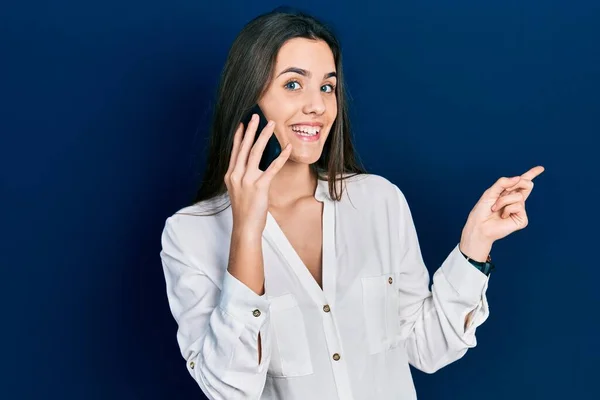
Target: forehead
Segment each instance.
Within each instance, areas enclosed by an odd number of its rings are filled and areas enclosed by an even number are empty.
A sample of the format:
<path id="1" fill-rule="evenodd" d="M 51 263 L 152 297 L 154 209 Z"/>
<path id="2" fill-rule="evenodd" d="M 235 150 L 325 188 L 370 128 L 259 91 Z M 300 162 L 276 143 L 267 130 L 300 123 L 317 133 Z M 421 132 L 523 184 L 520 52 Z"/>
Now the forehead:
<path id="1" fill-rule="evenodd" d="M 295 38 L 287 41 L 280 49 L 277 58 L 275 67 L 276 73 L 288 67 L 295 67 L 305 69 L 319 74 L 323 73 L 334 72 L 336 71 L 333 54 L 328 44 L 322 40 L 314 40 L 303 38 Z"/>

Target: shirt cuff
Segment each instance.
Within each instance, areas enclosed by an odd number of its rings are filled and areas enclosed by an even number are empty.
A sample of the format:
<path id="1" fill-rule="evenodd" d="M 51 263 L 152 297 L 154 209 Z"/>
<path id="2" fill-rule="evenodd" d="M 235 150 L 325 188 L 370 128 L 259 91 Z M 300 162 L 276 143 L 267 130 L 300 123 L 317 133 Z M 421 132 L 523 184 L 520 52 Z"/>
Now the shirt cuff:
<path id="1" fill-rule="evenodd" d="M 253 326 L 257 332 L 261 328 L 269 314 L 269 306 L 270 302 L 267 300 L 266 295 L 259 295 L 253 291 L 226 270 L 223 282 L 219 306 L 223 312 L 234 317 L 247 325 Z"/>
<path id="2" fill-rule="evenodd" d="M 442 272 L 448 282 L 460 296 L 469 299 L 475 304 L 479 302 L 487 287 L 490 276 L 486 275 L 472 265 L 462 254 L 459 248 L 459 243 L 448 256 L 442 266 Z"/>

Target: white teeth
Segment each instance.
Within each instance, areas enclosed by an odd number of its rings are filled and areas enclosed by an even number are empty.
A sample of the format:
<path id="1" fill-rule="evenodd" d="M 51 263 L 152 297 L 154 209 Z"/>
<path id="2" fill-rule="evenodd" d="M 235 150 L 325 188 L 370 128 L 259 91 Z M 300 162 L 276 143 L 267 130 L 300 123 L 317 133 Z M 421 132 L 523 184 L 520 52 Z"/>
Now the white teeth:
<path id="1" fill-rule="evenodd" d="M 297 125 L 293 125 L 291 129 L 298 133 L 302 136 L 314 136 L 319 133 L 320 129 L 320 127 L 303 126 Z"/>

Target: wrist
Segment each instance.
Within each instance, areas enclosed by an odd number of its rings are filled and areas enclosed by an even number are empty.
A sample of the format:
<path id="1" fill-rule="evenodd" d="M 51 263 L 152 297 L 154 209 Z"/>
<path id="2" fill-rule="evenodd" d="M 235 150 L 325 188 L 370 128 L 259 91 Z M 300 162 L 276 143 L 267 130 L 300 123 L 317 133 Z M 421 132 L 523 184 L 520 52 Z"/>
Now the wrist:
<path id="1" fill-rule="evenodd" d="M 237 227 L 234 226 L 232 229 L 232 233 L 231 235 L 232 241 L 235 241 L 237 243 L 254 244 L 258 244 L 262 243 L 262 232 L 256 229 L 251 228 Z"/>
<path id="2" fill-rule="evenodd" d="M 486 262 L 490 254 L 493 243 L 483 238 L 472 231 L 464 230 L 459 245 L 459 250 L 467 257 L 477 262 Z"/>

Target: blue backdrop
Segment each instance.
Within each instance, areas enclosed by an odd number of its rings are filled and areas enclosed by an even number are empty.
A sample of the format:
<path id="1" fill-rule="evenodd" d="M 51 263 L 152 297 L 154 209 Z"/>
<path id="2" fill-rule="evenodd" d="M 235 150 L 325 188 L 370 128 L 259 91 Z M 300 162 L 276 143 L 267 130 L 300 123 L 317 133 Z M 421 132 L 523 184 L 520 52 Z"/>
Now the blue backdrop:
<path id="1" fill-rule="evenodd" d="M 3 340 L 1 399 L 202 399 L 201 392 L 188 374 L 175 341 L 176 326 L 168 308 L 159 251 L 164 219 L 191 200 L 204 165 L 204 147 L 216 83 L 230 44 L 242 26 L 254 16 L 281 4 L 277 1 L 248 2 L 172 0 L 81 2 L 23 0 L 0 9 L 0 106 L 2 236 L 1 241 Z M 393 4 L 375 0 L 359 3 L 306 1 L 293 3 L 331 23 L 342 41 L 357 147 L 366 168 L 398 184 L 409 200 L 427 266 L 432 274 L 459 239 L 465 219 L 482 192 L 499 177 L 519 174 L 538 164 L 546 167 L 526 205 L 531 225 L 495 244 L 492 254 L 497 267 L 488 292 L 491 316 L 478 331 L 478 346 L 455 363 L 430 376 L 413 369 L 419 399 L 531 399 L 598 398 L 599 333 L 598 258 L 598 178 L 597 153 L 600 116 L 600 7 L 598 1 L 406 1 Z"/>

